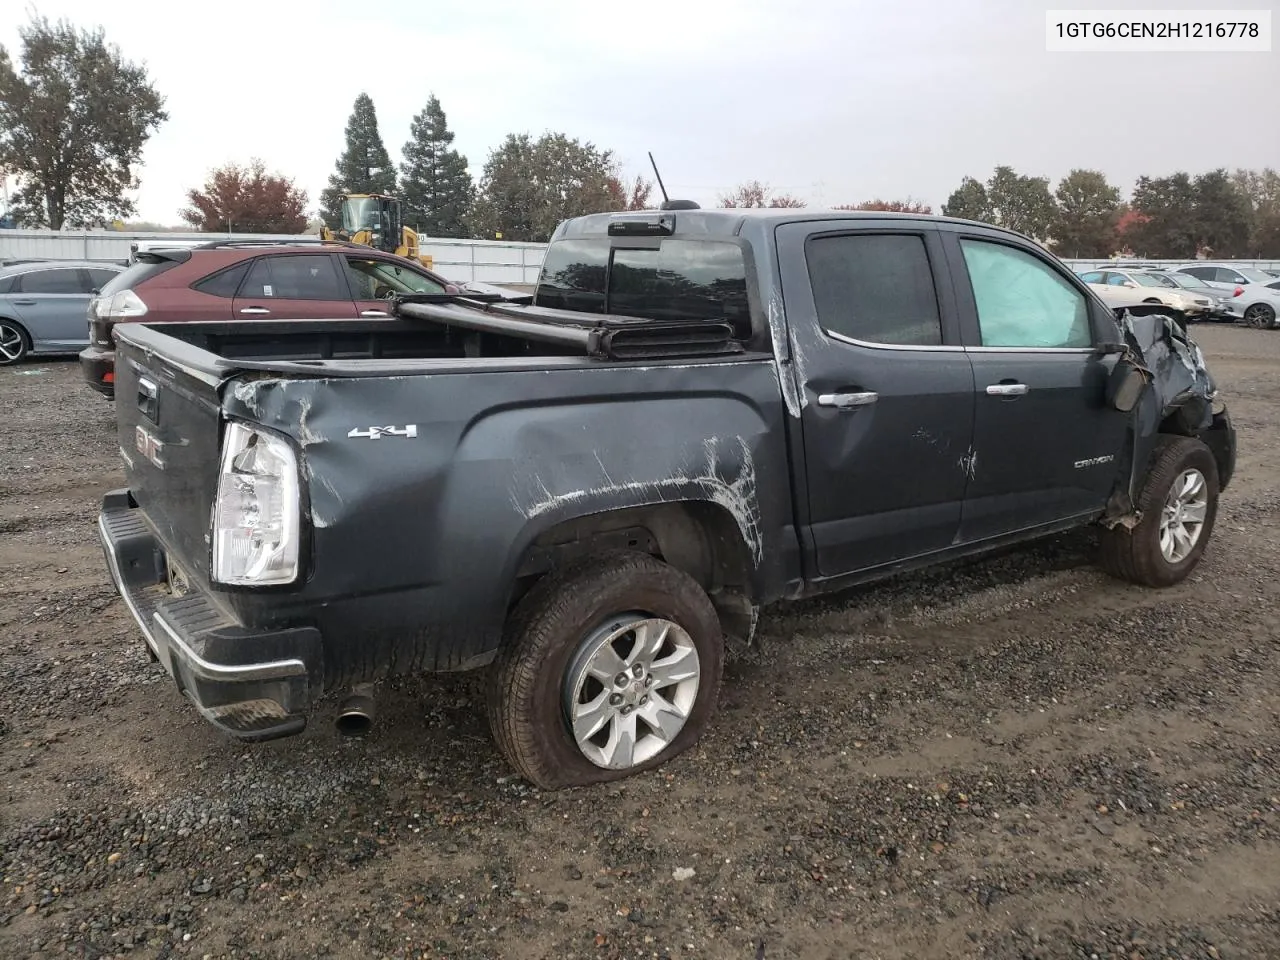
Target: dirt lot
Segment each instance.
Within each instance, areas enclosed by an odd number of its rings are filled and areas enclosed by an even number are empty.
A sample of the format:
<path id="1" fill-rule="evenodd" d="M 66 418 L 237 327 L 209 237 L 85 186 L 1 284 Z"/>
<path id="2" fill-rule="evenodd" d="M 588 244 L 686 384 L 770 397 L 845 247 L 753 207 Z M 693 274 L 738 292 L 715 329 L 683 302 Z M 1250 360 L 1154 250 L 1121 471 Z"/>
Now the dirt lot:
<path id="1" fill-rule="evenodd" d="M 421 679 L 387 692 L 376 734 L 366 741 L 338 740 L 324 711 L 302 737 L 246 748 L 207 727 L 144 652 L 140 636 L 108 583 L 93 524 L 99 495 L 120 482 L 111 407 L 81 385 L 74 362 L 52 361 L 0 372 L 0 956 L 274 957 L 766 957 L 1259 957 L 1280 955 L 1280 598 L 1275 571 L 1280 561 L 1280 332 L 1196 328 L 1240 427 L 1241 463 L 1208 554 L 1193 581 L 1163 593 L 1112 582 L 1089 565 L 1090 537 L 1076 537 L 769 612 L 760 651 L 730 664 L 721 717 L 701 746 L 658 772 L 618 786 L 543 795 L 510 775 L 491 745 L 468 678 Z"/>

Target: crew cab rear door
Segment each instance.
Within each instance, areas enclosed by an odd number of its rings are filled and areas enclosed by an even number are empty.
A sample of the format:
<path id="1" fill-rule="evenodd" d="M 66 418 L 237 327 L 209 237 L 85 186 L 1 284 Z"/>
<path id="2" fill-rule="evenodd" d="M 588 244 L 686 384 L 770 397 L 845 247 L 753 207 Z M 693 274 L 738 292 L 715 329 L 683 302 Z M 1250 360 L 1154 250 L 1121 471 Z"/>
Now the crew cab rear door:
<path id="1" fill-rule="evenodd" d="M 255 259 L 234 301 L 233 314 L 236 320 L 327 319 L 356 318 L 356 306 L 345 278 L 339 272 L 340 268 L 335 256 L 326 252 L 320 253 L 262 255 Z"/>
<path id="2" fill-rule="evenodd" d="M 940 228 L 952 273 L 966 347 L 973 365 L 976 386 L 973 458 L 960 532 L 961 541 L 970 542 L 1053 524 L 1102 510 L 1114 484 L 1129 419 L 1106 403 L 1106 384 L 1118 357 L 1099 352 L 1094 313 L 1102 308 L 1065 266 L 1033 245 L 1002 234 L 947 224 Z"/>
<path id="3" fill-rule="evenodd" d="M 820 579 L 844 575 L 945 549 L 953 544 L 960 523 L 973 425 L 974 383 L 970 364 L 960 341 L 957 313 L 946 275 L 940 235 L 925 221 L 853 219 L 785 223 L 776 227 L 776 241 L 793 363 L 801 396 L 802 469 L 807 515 L 800 522 Z"/>

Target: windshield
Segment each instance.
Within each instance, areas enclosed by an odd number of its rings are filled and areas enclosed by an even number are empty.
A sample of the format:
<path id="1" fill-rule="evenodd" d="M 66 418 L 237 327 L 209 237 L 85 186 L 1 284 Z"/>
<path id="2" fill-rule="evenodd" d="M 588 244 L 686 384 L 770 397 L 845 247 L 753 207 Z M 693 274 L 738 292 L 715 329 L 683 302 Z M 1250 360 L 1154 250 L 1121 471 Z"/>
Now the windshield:
<path id="1" fill-rule="evenodd" d="M 1135 273 L 1131 276 L 1142 286 L 1155 287 L 1177 287 L 1174 282 L 1163 276 L 1147 273 Z"/>
<path id="2" fill-rule="evenodd" d="M 378 225 L 378 200 L 373 197 L 361 197 L 346 200 L 343 204 L 342 211 L 343 229 L 352 234 L 367 229 L 376 229 Z"/>

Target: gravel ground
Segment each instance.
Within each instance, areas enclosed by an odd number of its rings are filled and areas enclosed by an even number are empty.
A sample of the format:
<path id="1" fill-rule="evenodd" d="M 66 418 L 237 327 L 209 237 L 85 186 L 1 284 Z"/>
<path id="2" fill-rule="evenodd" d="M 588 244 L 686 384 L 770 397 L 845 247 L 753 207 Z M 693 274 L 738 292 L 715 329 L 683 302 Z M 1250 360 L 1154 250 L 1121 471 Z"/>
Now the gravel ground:
<path id="1" fill-rule="evenodd" d="M 93 523 L 99 495 L 120 482 L 111 407 L 81 385 L 75 362 L 53 361 L 0 370 L 0 957 L 726 957 L 1234 958 L 1280 956 L 1280 701 L 1273 681 L 1280 656 L 1277 527 L 1280 522 L 1280 333 L 1213 327 L 1196 329 L 1239 424 L 1242 459 L 1205 560 L 1190 582 L 1160 593 L 1112 582 L 1089 565 L 1091 537 L 1080 535 L 768 612 L 757 651 L 728 665 L 723 711 L 702 745 L 658 771 L 623 784 L 544 795 L 510 774 L 491 745 L 469 676 L 412 680 L 386 692 L 375 734 L 363 742 L 338 739 L 324 714 L 299 738 L 243 747 L 207 727 L 144 652 L 140 636 L 108 582 Z"/>

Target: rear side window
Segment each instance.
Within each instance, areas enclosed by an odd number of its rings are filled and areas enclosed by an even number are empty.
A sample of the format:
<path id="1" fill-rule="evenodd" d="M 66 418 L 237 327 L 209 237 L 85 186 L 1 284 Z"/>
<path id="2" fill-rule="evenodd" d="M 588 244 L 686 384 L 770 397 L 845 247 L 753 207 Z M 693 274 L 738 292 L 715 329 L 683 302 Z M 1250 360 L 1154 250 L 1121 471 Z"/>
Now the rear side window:
<path id="1" fill-rule="evenodd" d="M 193 289 L 203 293 L 226 298 L 233 298 L 239 288 L 241 283 L 249 269 L 251 261 L 244 261 L 206 277 L 193 285 Z"/>
<path id="2" fill-rule="evenodd" d="M 86 294 L 89 290 L 87 279 L 79 269 L 51 269 L 34 271 L 22 275 L 20 285 L 21 292 L 36 294 Z"/>
<path id="3" fill-rule="evenodd" d="M 739 335 L 748 335 L 751 329 L 744 254 L 740 246 L 733 242 L 666 238 L 658 246 L 641 249 L 612 248 L 607 239 L 558 241 L 548 249 L 535 301 L 540 306 L 596 313 L 608 312 L 657 319 L 719 319 L 732 323 Z"/>
<path id="4" fill-rule="evenodd" d="M 331 256 L 326 255 L 264 256 L 255 261 L 241 293 L 242 297 L 307 300 L 351 300 L 350 294 L 341 282 Z"/>
<path id="5" fill-rule="evenodd" d="M 934 346 L 942 343 L 941 320 L 924 238 L 918 235 L 870 234 L 815 237 L 806 244 L 806 259 L 820 325 L 827 332 L 860 341 L 877 344 Z"/>
<path id="6" fill-rule="evenodd" d="M 120 271 L 90 268 L 87 271 L 91 288 L 100 290 L 114 279 Z"/>

